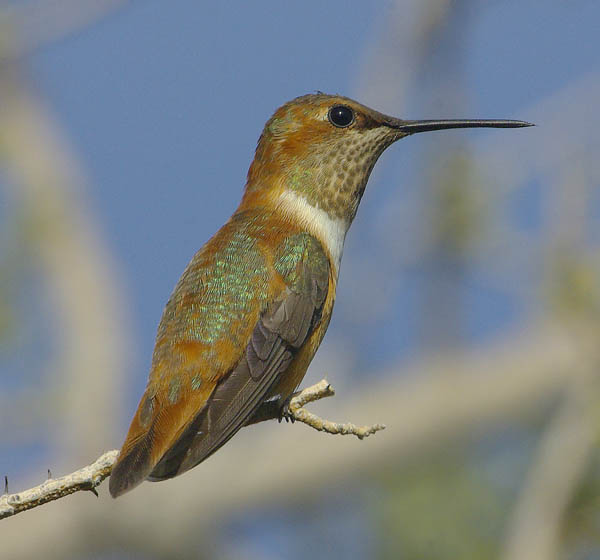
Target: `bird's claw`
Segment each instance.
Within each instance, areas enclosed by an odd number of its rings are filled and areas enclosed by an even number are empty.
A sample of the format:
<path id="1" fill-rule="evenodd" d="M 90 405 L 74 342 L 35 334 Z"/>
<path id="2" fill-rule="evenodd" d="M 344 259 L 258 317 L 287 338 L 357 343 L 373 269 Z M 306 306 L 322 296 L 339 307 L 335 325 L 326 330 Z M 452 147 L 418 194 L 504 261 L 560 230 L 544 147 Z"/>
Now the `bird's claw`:
<path id="1" fill-rule="evenodd" d="M 286 423 L 289 422 L 294 423 L 296 419 L 290 409 L 290 405 L 291 397 L 285 400 L 279 411 L 279 416 L 278 420 L 280 424 L 283 419 L 285 419 Z"/>

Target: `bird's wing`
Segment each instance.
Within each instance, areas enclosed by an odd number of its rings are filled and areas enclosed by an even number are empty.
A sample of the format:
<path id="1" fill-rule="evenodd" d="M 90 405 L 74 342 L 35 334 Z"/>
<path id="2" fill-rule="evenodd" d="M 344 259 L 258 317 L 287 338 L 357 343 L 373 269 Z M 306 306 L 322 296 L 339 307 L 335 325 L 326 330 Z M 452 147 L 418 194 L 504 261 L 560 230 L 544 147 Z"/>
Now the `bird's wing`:
<path id="1" fill-rule="evenodd" d="M 212 362 L 220 359 L 211 351 L 218 347 L 218 340 L 212 349 L 205 348 L 200 354 L 188 351 L 185 358 L 156 360 L 160 364 L 166 360 L 169 368 L 178 367 L 180 371 L 168 371 L 170 382 L 153 368 L 150 383 L 141 402 L 118 460 L 111 474 L 110 491 L 115 496 L 127 491 L 146 478 L 160 480 L 175 476 L 193 467 L 217 450 L 248 421 L 320 321 L 321 311 L 327 295 L 329 280 L 329 264 L 321 245 L 309 234 L 298 234 L 288 238 L 271 268 L 271 274 L 277 279 L 269 284 L 278 286 L 253 317 L 240 317 L 233 306 L 229 315 L 220 308 L 205 307 L 200 321 L 211 322 L 216 312 L 222 320 L 231 322 L 249 320 L 247 333 L 238 353 L 233 356 L 230 342 L 219 354 L 229 354 L 230 367 L 219 373 Z M 258 282 L 249 272 L 244 282 L 246 290 Z"/>

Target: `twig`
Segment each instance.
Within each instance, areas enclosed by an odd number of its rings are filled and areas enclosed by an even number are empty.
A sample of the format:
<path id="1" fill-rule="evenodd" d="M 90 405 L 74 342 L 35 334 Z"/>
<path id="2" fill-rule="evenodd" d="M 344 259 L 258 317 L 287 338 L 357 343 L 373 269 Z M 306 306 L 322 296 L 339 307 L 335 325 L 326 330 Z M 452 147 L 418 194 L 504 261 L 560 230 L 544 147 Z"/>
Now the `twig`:
<path id="1" fill-rule="evenodd" d="M 93 463 L 70 474 L 56 479 L 50 478 L 40 485 L 22 492 L 0 496 L 0 520 L 60 498 L 78 491 L 86 490 L 98 495 L 96 489 L 110 474 L 119 452 L 117 449 L 105 453 Z M 361 439 L 385 428 L 381 424 L 359 427 L 349 423 L 340 424 L 325 420 L 305 410 L 303 406 L 311 402 L 334 395 L 334 390 L 327 381 L 324 380 L 295 394 L 290 401 L 289 407 L 290 417 L 294 420 L 304 423 L 319 431 L 323 431 L 331 434 L 354 435 Z M 261 406 L 256 414 L 247 425 L 278 418 L 280 417 L 279 406 L 272 401 L 267 401 Z"/>
<path id="2" fill-rule="evenodd" d="M 118 455 L 118 450 L 113 450 L 104 454 L 93 463 L 70 474 L 56 479 L 49 479 L 37 486 L 19 493 L 0 495 L 0 519 L 6 518 L 78 491 L 86 490 L 91 491 L 97 495 L 95 488 L 110 474 L 113 465 Z"/>
<path id="3" fill-rule="evenodd" d="M 371 426 L 359 426 L 349 423 L 338 423 L 322 419 L 314 414 L 304 409 L 304 405 L 322 398 L 335 395 L 335 391 L 327 381 L 323 380 L 316 384 L 302 391 L 290 401 L 289 410 L 292 417 L 296 420 L 308 425 L 316 430 L 335 435 L 355 435 L 361 440 L 381 430 L 385 429 L 385 425 L 381 424 L 375 424 Z"/>

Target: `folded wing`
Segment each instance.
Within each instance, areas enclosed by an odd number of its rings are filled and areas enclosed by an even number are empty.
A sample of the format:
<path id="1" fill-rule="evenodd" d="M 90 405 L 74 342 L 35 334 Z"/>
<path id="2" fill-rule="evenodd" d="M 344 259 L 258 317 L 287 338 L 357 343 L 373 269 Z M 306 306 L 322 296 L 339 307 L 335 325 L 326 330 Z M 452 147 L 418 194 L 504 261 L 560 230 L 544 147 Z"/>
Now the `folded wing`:
<path id="1" fill-rule="evenodd" d="M 231 438 L 251 417 L 286 370 L 304 343 L 319 323 L 328 288 L 329 267 L 319 254 L 316 259 L 310 252 L 323 251 L 312 237 L 297 258 L 284 260 L 286 264 L 280 271 L 284 281 L 278 294 L 266 304 L 233 368 L 211 382 L 206 375 L 200 391 L 186 391 L 175 404 L 157 403 L 162 394 L 149 395 L 150 385 L 141 403 L 118 461 L 111 474 L 110 489 L 112 495 L 117 496 L 132 488 L 143 480 L 163 480 L 185 472 L 207 458 Z M 134 429 L 135 421 L 146 426 Z M 169 433 L 175 434 L 170 440 L 164 436 Z M 153 409 L 144 415 L 144 407 Z M 173 424 L 179 427 L 173 431 Z"/>

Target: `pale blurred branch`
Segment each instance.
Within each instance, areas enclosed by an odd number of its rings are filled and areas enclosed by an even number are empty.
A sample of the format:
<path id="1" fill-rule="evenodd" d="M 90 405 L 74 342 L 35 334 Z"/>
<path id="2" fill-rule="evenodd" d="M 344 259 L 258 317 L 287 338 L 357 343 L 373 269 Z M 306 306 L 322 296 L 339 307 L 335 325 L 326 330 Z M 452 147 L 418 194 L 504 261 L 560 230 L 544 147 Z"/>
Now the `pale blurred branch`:
<path id="1" fill-rule="evenodd" d="M 542 439 L 520 495 L 510 526 L 503 558 L 507 560 L 553 560 L 561 557 L 561 529 L 567 507 L 577 487 L 584 475 L 587 464 L 597 443 L 598 436 L 597 429 L 598 390 L 597 381 L 592 373 L 589 379 L 576 378 L 573 384 Z"/>
<path id="2" fill-rule="evenodd" d="M 10 37 L 10 41 L 0 47 L 0 59 L 13 60 L 28 55 L 34 50 L 79 31 L 97 22 L 126 4 L 128 0 L 96 0 L 92 1 L 70 0 L 39 0 L 27 2 L 0 4 L 0 26 Z"/>
<path id="3" fill-rule="evenodd" d="M 13 516 L 19 513 L 58 499 L 79 491 L 91 491 L 97 494 L 95 488 L 100 485 L 102 481 L 108 477 L 117 458 L 119 451 L 113 450 L 105 453 L 93 463 L 65 476 L 55 479 L 49 479 L 36 487 L 14 494 L 6 494 L 0 497 L 0 519 Z M 289 415 L 290 419 L 304 423 L 317 430 L 332 434 L 356 435 L 360 440 L 384 428 L 381 424 L 359 427 L 349 423 L 341 424 L 322 419 L 302 408 L 308 403 L 334 395 L 334 390 L 327 381 L 324 380 L 299 392 L 289 402 Z M 279 406 L 273 406 L 273 401 L 267 401 L 248 424 L 252 424 L 281 417 Z"/>
<path id="4" fill-rule="evenodd" d="M 46 371 L 40 373 L 41 381 L 34 388 L 46 397 L 44 405 L 57 411 L 52 433 L 48 434 L 48 444 L 62 459 L 70 453 L 84 457 L 95 450 L 105 448 L 113 436 L 118 419 L 114 412 L 106 414 L 105 405 L 110 402 L 118 410 L 125 353 L 128 343 L 127 322 L 114 266 L 95 221 L 85 204 L 85 177 L 70 146 L 61 133 L 60 127 L 38 97 L 32 93 L 18 74 L 7 70 L 0 75 L 0 164 L 7 188 L 12 188 L 15 208 L 26 222 L 32 260 L 38 267 L 36 274 L 53 308 L 52 318 L 56 341 Z M 94 398 L 90 398 L 90 380 L 102 379 L 102 383 L 94 383 Z M 100 425 L 95 421 L 102 416 L 106 420 Z M 53 379 L 47 388 L 43 379 Z"/>

